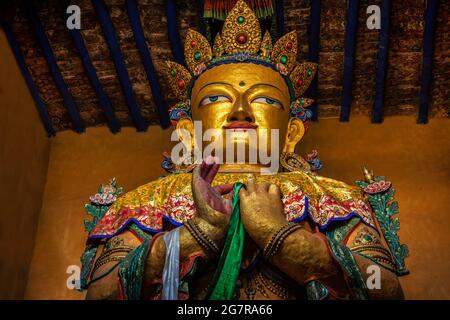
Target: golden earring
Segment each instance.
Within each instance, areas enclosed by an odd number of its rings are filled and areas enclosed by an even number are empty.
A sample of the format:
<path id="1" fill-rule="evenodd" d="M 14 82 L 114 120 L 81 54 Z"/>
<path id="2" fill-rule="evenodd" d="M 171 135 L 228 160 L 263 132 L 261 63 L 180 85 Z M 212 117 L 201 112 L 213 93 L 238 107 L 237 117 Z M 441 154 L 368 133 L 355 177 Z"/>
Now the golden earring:
<path id="1" fill-rule="evenodd" d="M 181 160 L 179 164 L 174 164 L 175 168 L 175 173 L 188 173 L 192 172 L 195 168 L 197 164 L 195 161 L 195 158 L 194 151 L 192 151 L 191 154 L 186 156 L 182 159 Z"/>
<path id="2" fill-rule="evenodd" d="M 164 158 L 161 164 L 161 167 L 169 173 L 171 174 L 188 173 L 192 172 L 195 168 L 196 167 L 195 158 L 194 152 L 190 152 L 192 153 L 183 157 L 179 163 L 174 163 L 169 153 L 164 151 L 163 156 Z"/>
<path id="3" fill-rule="evenodd" d="M 287 171 L 291 172 L 300 171 L 306 171 L 311 172 L 311 167 L 309 163 L 299 155 L 293 152 L 282 152 L 280 156 L 280 163 L 283 168 Z"/>

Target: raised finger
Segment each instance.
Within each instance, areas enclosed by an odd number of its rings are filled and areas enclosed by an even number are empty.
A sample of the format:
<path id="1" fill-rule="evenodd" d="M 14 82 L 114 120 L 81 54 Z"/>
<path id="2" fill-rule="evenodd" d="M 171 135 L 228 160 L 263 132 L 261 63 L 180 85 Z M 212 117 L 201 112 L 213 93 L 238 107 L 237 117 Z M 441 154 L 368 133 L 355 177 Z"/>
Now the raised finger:
<path id="1" fill-rule="evenodd" d="M 195 168 L 198 168 L 198 175 L 202 178 L 204 179 L 206 177 L 207 169 L 207 165 L 205 161 L 201 161 L 203 162 L 198 166 Z M 195 170 L 194 171 L 195 173 Z"/>
<path id="2" fill-rule="evenodd" d="M 214 159 L 212 156 L 208 156 L 207 158 L 202 161 L 200 174 L 203 179 L 209 183 L 211 183 L 212 179 L 208 181 L 210 173 L 214 165 Z M 215 173 L 213 172 L 212 174 L 214 175 Z"/>
<path id="3" fill-rule="evenodd" d="M 256 191 L 256 187 L 254 181 L 250 179 L 251 180 L 248 180 L 246 187 L 248 193 L 251 193 Z"/>
<path id="4" fill-rule="evenodd" d="M 248 196 L 249 194 L 249 193 L 245 188 L 241 188 L 239 192 L 239 197 L 244 196 Z"/>
<path id="5" fill-rule="evenodd" d="M 222 195 L 230 193 L 233 189 L 234 184 L 222 184 L 214 187 L 214 190 L 220 194 Z"/>
<path id="6" fill-rule="evenodd" d="M 204 169 L 202 168 L 204 165 L 203 161 L 200 165 L 195 166 L 195 167 L 193 171 L 192 177 L 194 182 L 198 180 L 196 179 L 202 178 L 202 173 Z"/>
<path id="7" fill-rule="evenodd" d="M 209 171 L 206 176 L 205 179 L 209 184 L 211 184 L 213 180 L 219 169 L 220 165 L 217 163 L 213 162 L 211 165 L 211 168 L 210 166 Z"/>
<path id="8" fill-rule="evenodd" d="M 233 190 L 231 190 L 228 194 L 227 199 L 225 199 L 225 201 L 224 205 L 228 213 L 231 214 L 232 208 L 232 204 Z"/>

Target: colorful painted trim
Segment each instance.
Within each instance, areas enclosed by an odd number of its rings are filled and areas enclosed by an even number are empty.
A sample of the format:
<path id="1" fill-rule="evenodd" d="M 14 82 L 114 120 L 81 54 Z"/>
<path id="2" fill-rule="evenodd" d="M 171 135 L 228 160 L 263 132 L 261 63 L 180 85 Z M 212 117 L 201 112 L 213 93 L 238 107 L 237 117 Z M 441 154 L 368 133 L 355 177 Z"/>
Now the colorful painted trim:
<path id="1" fill-rule="evenodd" d="M 327 230 L 326 231 L 326 236 L 338 243 L 344 241 L 349 234 L 356 226 L 361 220 L 357 217 L 352 217 L 348 222 L 341 226 L 336 226 L 335 228 L 331 228 Z M 376 230 L 375 227 L 374 230 Z"/>
<path id="2" fill-rule="evenodd" d="M 80 291 L 86 290 L 88 286 L 88 279 L 92 269 L 97 251 L 98 247 L 99 246 L 91 243 L 87 244 L 85 250 L 82 255 L 80 259 L 82 267 L 80 277 Z"/>
<path id="3" fill-rule="evenodd" d="M 168 198 L 168 205 L 163 209 L 158 209 L 147 206 L 135 209 L 127 208 L 122 208 L 118 214 L 111 212 L 107 213 L 101 223 L 96 226 L 89 236 L 89 238 L 110 238 L 122 232 L 130 223 L 134 223 L 143 230 L 156 233 L 163 231 L 163 218 L 177 227 L 195 215 L 194 203 L 191 197 L 183 196 L 177 196 Z M 306 195 L 300 191 L 284 196 L 282 200 L 285 209 L 286 219 L 291 222 L 299 222 L 309 217 L 313 223 L 322 230 L 326 230 L 334 221 L 340 221 L 349 220 L 355 217 L 376 230 L 369 206 L 363 202 L 353 201 L 339 202 L 328 196 L 323 196 L 321 200 L 316 204 L 311 205 Z"/>
<path id="4" fill-rule="evenodd" d="M 366 191 L 369 201 L 385 239 L 393 256 L 397 269 L 397 275 L 404 275 L 409 273 L 409 272 L 405 264 L 405 259 L 409 254 L 409 250 L 407 244 L 401 244 L 398 234 L 400 227 L 399 218 L 394 216 L 398 214 L 399 207 L 398 202 L 394 200 L 395 189 L 391 186 L 391 182 L 387 183 L 385 177 L 381 176 L 377 176 L 370 184 L 365 181 L 356 181 L 356 183 L 361 189 Z M 385 189 L 388 184 L 389 188 Z"/>
<path id="5" fill-rule="evenodd" d="M 121 263 L 118 272 L 119 276 L 120 290 L 121 298 L 125 300 L 139 300 L 141 296 L 142 281 L 143 279 L 146 259 L 149 251 L 150 245 L 150 240 L 146 240 L 145 242 L 130 253 L 127 256 Z"/>
<path id="6" fill-rule="evenodd" d="M 306 283 L 305 287 L 307 295 L 307 300 L 325 300 L 329 295 L 329 290 L 323 284 L 318 281 L 314 280 L 313 280 Z"/>
<path id="7" fill-rule="evenodd" d="M 312 221 L 318 225 L 320 229 L 327 229 L 332 222 L 337 221 L 349 220 L 353 217 L 359 217 L 363 223 L 375 229 L 375 226 L 371 212 L 370 206 L 362 200 L 337 202 L 334 198 L 327 195 L 323 195 L 315 206 L 310 206 L 308 213 L 312 219 Z"/>
<path id="8" fill-rule="evenodd" d="M 302 121 L 303 122 L 309 121 L 312 117 L 312 111 L 304 107 L 304 101 L 306 101 L 302 98 L 301 98 L 294 100 L 290 105 L 290 117 L 292 118 L 296 118 Z"/>
<path id="9" fill-rule="evenodd" d="M 84 220 L 84 223 L 86 231 L 91 232 L 96 225 L 102 218 L 112 204 L 116 201 L 117 197 L 123 193 L 123 188 L 118 186 L 115 178 L 112 178 L 108 184 L 103 185 L 103 184 L 98 187 L 97 193 L 89 198 L 90 202 L 85 204 L 85 209 L 88 214 L 92 216 L 92 220 Z"/>
<path id="10" fill-rule="evenodd" d="M 358 266 L 356 262 L 350 249 L 344 245 L 336 242 L 333 240 L 327 237 L 327 241 L 328 247 L 334 259 L 340 266 L 342 271 L 344 272 L 347 283 L 352 293 L 354 299 L 359 300 L 368 300 L 369 298 L 366 285 Z"/>
<path id="11" fill-rule="evenodd" d="M 212 185 L 240 182 L 245 183 L 251 178 L 257 183 L 270 182 L 279 186 L 283 195 L 282 200 L 285 208 L 286 220 L 294 222 L 303 220 L 307 217 L 322 230 L 327 229 L 332 222 L 346 220 L 356 217 L 369 226 L 375 229 L 374 218 L 369 204 L 360 188 L 351 186 L 339 181 L 304 172 L 289 172 L 268 176 L 253 174 L 218 174 L 214 180 Z M 179 226 L 195 215 L 195 206 L 192 197 L 190 174 L 177 174 L 168 176 L 141 186 L 136 189 L 118 197 L 114 204 L 110 206 L 106 213 L 98 215 L 100 219 L 94 222 L 88 238 L 109 238 L 123 231 L 131 223 L 136 224 L 140 229 L 153 233 L 162 231 L 164 218 L 175 226 Z M 113 190 L 106 188 L 104 192 Z"/>

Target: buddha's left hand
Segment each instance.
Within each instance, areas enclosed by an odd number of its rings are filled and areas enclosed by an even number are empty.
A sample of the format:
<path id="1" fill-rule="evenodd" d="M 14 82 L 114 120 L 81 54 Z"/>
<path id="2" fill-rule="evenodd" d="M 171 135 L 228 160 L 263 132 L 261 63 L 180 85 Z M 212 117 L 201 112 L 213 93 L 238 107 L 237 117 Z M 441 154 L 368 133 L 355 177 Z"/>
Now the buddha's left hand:
<path id="1" fill-rule="evenodd" d="M 287 221 L 285 217 L 283 204 L 281 200 L 281 190 L 274 184 L 266 183 L 256 184 L 252 181 L 248 181 L 246 189 L 242 188 L 239 193 L 241 214 L 242 219 L 245 229 L 252 238 L 260 247 L 264 247 L 274 233 L 278 231 Z"/>
<path id="2" fill-rule="evenodd" d="M 303 228 L 292 233 L 285 239 L 277 255 L 273 256 L 271 262 L 282 271 L 301 285 L 312 278 L 319 279 L 324 284 L 328 284 L 329 288 L 337 287 L 350 296 L 346 291 L 347 286 L 342 267 L 338 267 L 323 239 L 314 233 Z M 256 185 L 250 180 L 247 185 L 247 191 L 242 187 L 239 194 L 240 202 L 241 216 L 245 229 L 260 248 L 264 249 L 274 234 L 287 223 L 281 198 L 281 192 L 276 185 L 267 183 Z M 396 274 L 381 267 L 381 290 L 368 290 L 370 299 L 403 299 L 403 294 L 399 283 Z M 352 254 L 361 271 L 365 270 L 374 265 L 374 261 L 357 254 Z M 369 280 L 370 273 L 361 272 L 365 282 Z"/>

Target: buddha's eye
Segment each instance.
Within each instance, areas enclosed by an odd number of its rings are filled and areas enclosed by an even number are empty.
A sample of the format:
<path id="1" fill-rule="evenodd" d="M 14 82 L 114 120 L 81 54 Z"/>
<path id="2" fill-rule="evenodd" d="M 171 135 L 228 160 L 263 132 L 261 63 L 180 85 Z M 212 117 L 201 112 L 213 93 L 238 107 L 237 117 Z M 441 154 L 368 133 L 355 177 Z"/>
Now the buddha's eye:
<path id="1" fill-rule="evenodd" d="M 200 103 L 200 106 L 204 106 L 212 103 L 219 102 L 229 102 L 232 100 L 226 96 L 222 95 L 211 95 L 213 96 L 208 96 L 202 99 Z"/>
<path id="2" fill-rule="evenodd" d="M 266 97 L 258 97 L 253 100 L 252 103 L 258 103 L 267 104 L 277 108 L 282 108 L 282 104 L 278 101 L 277 100 Z"/>

